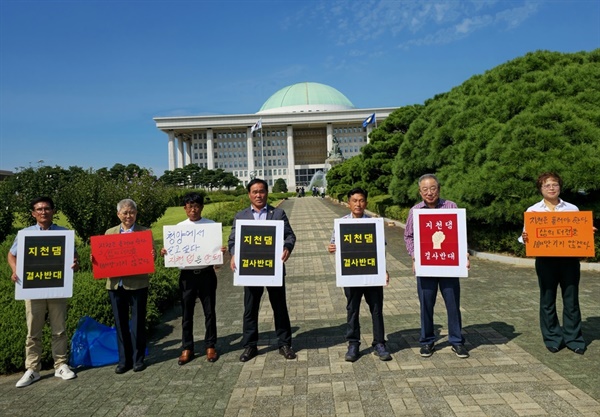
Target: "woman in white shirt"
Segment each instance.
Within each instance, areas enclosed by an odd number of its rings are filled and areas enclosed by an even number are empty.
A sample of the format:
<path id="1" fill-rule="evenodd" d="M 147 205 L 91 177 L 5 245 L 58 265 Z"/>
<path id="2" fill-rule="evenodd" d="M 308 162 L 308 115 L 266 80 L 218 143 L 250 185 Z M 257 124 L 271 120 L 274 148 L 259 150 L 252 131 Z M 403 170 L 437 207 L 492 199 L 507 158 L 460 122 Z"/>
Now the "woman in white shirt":
<path id="1" fill-rule="evenodd" d="M 572 257 L 536 257 L 535 265 L 540 291 L 540 325 L 543 338 L 546 347 L 550 352 L 555 353 L 565 347 L 578 354 L 584 354 L 586 347 L 581 328 L 581 315 L 579 301 L 580 264 L 578 258 Z M 528 208 L 527 212 L 575 211 L 579 211 L 578 207 L 563 200 L 559 197 L 563 182 L 558 174 L 551 172 L 545 172 L 540 175 L 536 182 L 537 187 L 543 197 L 541 201 Z M 559 322 L 556 309 L 557 290 L 560 285 L 563 301 L 563 313 L 562 328 Z M 524 228 L 522 235 L 522 240 L 527 243 L 528 237 L 527 232 Z"/>

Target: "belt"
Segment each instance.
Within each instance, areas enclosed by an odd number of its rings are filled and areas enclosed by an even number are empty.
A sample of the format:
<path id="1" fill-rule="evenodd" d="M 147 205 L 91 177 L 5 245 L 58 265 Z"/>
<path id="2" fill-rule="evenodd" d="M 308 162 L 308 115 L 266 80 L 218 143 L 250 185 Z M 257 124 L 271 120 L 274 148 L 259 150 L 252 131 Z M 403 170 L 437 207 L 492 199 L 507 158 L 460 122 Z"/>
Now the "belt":
<path id="1" fill-rule="evenodd" d="M 198 275 L 204 273 L 202 272 L 206 270 L 209 268 L 202 268 L 198 269 L 183 269 L 182 271 L 186 273 L 192 273 Z"/>

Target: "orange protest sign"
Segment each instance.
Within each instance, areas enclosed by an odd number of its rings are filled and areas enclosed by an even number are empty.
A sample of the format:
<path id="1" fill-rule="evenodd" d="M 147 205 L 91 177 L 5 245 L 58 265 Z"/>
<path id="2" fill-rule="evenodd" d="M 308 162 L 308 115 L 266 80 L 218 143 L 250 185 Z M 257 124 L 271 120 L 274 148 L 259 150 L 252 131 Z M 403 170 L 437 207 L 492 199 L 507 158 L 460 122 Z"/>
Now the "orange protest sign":
<path id="1" fill-rule="evenodd" d="M 553 256 L 562 257 L 595 257 L 592 211 L 587 211 L 561 212 L 525 212 L 525 230 L 529 236 L 526 245 L 526 256 L 547 257 Z"/>

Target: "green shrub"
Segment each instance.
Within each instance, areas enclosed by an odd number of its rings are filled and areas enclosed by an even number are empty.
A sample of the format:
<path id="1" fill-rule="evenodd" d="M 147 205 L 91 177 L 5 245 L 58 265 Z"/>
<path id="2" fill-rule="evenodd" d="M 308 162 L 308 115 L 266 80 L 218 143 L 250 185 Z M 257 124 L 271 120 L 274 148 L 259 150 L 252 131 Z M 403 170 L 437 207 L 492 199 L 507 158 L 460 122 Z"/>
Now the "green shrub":
<path id="1" fill-rule="evenodd" d="M 410 208 L 406 207 L 401 207 L 397 205 L 392 205 L 385 208 L 385 217 L 399 221 L 403 223 L 407 223 L 406 222 Z"/>
<path id="2" fill-rule="evenodd" d="M 225 226 L 232 226 L 234 218 L 236 213 L 241 210 L 249 206 L 250 204 L 247 198 L 238 198 L 238 200 L 233 202 L 219 203 L 215 204 L 218 208 L 210 218 L 216 222 L 221 223 Z"/>
<path id="3" fill-rule="evenodd" d="M 273 193 L 286 192 L 288 191 L 288 189 L 284 179 L 280 178 L 278 178 L 273 186 L 272 191 Z"/>
<path id="4" fill-rule="evenodd" d="M 387 207 L 393 205 L 393 199 L 388 195 L 374 195 L 376 196 L 369 195 L 368 200 L 367 209 L 372 212 L 376 213 L 380 216 L 384 216 Z"/>
<path id="5" fill-rule="evenodd" d="M 0 242 L 4 241 L 5 237 L 11 233 L 13 229 L 14 213 L 15 208 L 14 197 L 14 189 L 11 182 L 7 181 L 0 181 Z"/>
<path id="6" fill-rule="evenodd" d="M 293 192 L 281 192 L 269 194 L 268 200 L 269 204 L 272 204 L 277 201 L 287 199 L 291 197 L 295 197 L 296 195 L 295 191 Z"/>
<path id="7" fill-rule="evenodd" d="M 469 248 L 478 251 L 484 252 L 507 253 L 523 257 L 525 256 L 525 246 L 517 241 L 523 227 L 509 227 L 499 228 L 475 222 L 468 222 L 467 229 Z"/>

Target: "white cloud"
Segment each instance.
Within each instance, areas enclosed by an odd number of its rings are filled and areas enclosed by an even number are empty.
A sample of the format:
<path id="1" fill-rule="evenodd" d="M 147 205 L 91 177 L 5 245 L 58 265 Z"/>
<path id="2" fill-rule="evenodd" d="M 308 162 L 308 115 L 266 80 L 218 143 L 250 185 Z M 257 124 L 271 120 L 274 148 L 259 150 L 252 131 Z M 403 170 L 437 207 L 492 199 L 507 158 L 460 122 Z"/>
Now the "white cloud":
<path id="1" fill-rule="evenodd" d="M 311 3 L 310 8 L 304 9 L 295 19 L 302 27 L 311 21 L 321 27 L 330 41 L 339 47 L 352 46 L 352 55 L 356 55 L 355 51 L 377 39 L 391 38 L 396 39 L 399 47 L 406 48 L 419 45 L 445 44 L 470 36 L 474 33 L 488 27 L 495 27 L 509 30 L 519 26 L 539 10 L 540 0 L 521 0 L 515 1 L 481 0 L 458 1 L 452 0 L 427 1 L 411 0 L 371 0 L 365 1 L 343 0 L 324 0 L 319 3 Z"/>

